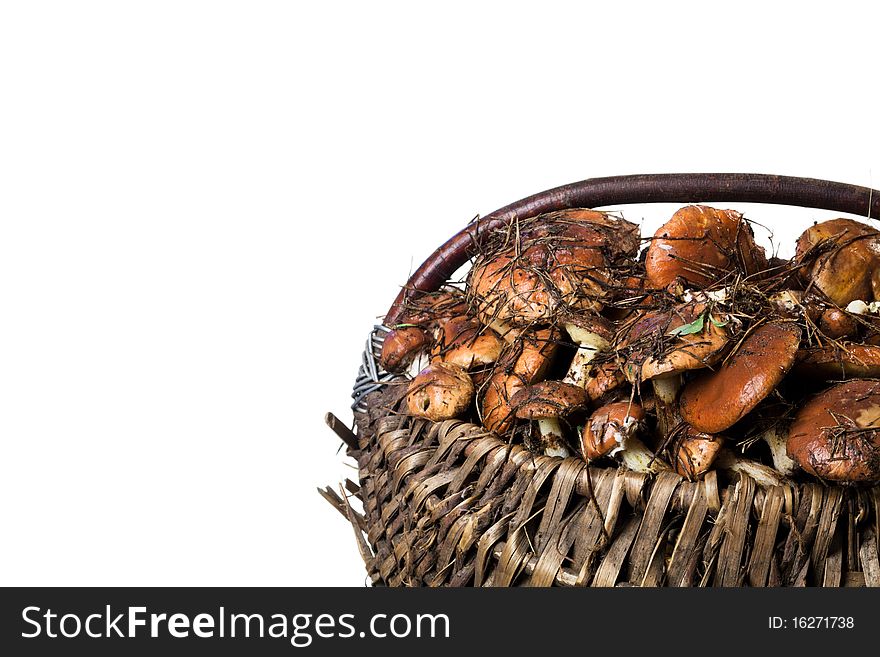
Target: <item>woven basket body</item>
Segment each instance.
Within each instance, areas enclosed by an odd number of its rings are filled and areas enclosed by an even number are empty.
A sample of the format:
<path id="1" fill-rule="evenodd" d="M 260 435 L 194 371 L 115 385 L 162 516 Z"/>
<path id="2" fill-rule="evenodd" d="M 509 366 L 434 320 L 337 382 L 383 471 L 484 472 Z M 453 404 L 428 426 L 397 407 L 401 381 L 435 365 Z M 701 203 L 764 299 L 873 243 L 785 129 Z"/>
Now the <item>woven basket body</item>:
<path id="1" fill-rule="evenodd" d="M 348 491 L 361 499 L 363 514 L 329 488 L 321 492 L 352 524 L 373 585 L 436 586 L 880 586 L 877 540 L 880 487 L 845 487 L 803 482 L 765 489 L 747 476 L 725 478 L 711 471 L 702 481 L 691 482 L 671 472 L 653 475 L 589 466 L 582 459 L 539 456 L 518 445 L 509 445 L 479 426 L 454 420 L 436 423 L 407 416 L 401 409 L 405 379 L 379 371 L 375 360 L 385 331 L 379 326 L 368 342 L 356 389 L 356 434 L 347 434 L 348 454 L 358 461 L 359 484 L 348 482 Z M 685 174 L 595 179 L 544 192 L 490 214 L 449 240 L 415 273 L 386 316 L 385 324 L 393 324 L 405 295 L 436 289 L 470 256 L 469 250 L 486 231 L 518 217 L 525 218 L 568 207 L 595 207 L 641 202 L 764 202 L 823 208 L 867 216 L 880 216 L 880 191 L 823 181 L 748 174 Z"/>

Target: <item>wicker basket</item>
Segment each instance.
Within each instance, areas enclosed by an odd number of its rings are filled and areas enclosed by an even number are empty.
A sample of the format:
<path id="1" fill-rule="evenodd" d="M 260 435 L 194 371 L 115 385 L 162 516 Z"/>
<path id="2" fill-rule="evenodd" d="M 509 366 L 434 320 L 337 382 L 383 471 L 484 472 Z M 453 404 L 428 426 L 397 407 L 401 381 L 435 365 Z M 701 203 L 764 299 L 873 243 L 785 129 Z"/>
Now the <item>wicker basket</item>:
<path id="1" fill-rule="evenodd" d="M 376 360 L 386 328 L 377 326 L 369 338 L 354 393 L 356 433 L 328 414 L 328 422 L 358 462 L 360 483 L 347 482 L 339 494 L 329 487 L 319 492 L 351 522 L 373 585 L 438 586 L 879 586 L 880 574 L 877 545 L 880 487 L 842 487 L 810 482 L 763 489 L 746 475 L 725 481 L 712 471 L 700 482 L 690 482 L 671 472 L 653 475 L 589 466 L 582 459 L 538 456 L 518 445 L 509 445 L 479 426 L 454 420 L 434 424 L 399 412 L 404 390 L 401 377 L 380 371 Z M 527 218 L 559 209 L 651 202 L 748 202 L 786 204 L 880 217 L 880 191 L 819 180 L 752 174 L 672 174 L 593 179 L 550 190 L 512 204 L 473 223 L 440 247 L 415 273 L 387 313 L 385 323 L 393 325 L 406 295 L 437 289 L 468 257 L 483 235 L 516 217 Z M 350 494 L 361 499 L 363 514 L 349 504 Z"/>

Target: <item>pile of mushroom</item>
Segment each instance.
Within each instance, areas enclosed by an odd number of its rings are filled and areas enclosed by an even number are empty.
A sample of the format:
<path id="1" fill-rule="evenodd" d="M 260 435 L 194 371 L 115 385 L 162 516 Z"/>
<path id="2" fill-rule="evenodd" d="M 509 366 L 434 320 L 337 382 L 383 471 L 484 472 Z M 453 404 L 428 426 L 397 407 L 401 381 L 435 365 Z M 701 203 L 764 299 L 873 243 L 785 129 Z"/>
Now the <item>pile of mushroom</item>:
<path id="1" fill-rule="evenodd" d="M 409 373 L 405 412 L 434 422 L 455 418 L 482 424 L 489 431 L 546 456 L 579 458 L 650 473 L 671 469 L 692 480 L 713 469 L 747 473 L 763 485 L 778 485 L 787 478 L 815 478 L 842 484 L 880 481 L 880 231 L 850 218 L 814 224 L 799 237 L 792 260 L 770 257 L 756 244 L 750 223 L 738 212 L 694 204 L 680 209 L 650 238 L 640 239 L 638 227 L 618 216 L 587 209 L 564 210 L 521 221 L 488 235 L 462 284 L 410 299 L 401 322 L 386 336 L 380 364 L 388 371 Z"/>

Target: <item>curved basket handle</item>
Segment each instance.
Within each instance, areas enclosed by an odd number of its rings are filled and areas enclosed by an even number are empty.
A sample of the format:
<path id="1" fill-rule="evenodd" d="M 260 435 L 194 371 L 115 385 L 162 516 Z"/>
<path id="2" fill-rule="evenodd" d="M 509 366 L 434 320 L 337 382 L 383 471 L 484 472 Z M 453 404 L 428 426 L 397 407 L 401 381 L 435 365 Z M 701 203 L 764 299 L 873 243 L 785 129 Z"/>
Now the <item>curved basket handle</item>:
<path id="1" fill-rule="evenodd" d="M 710 174 L 648 174 L 595 178 L 565 185 L 533 195 L 504 207 L 471 223 L 441 246 L 415 271 L 386 314 L 384 322 L 388 326 L 397 322 L 407 296 L 436 290 L 471 256 L 473 246 L 478 246 L 489 232 L 517 218 L 523 219 L 562 209 L 639 203 L 748 202 L 787 205 L 822 209 L 880 218 L 880 191 L 866 187 L 815 179 L 762 174 L 714 173 Z"/>

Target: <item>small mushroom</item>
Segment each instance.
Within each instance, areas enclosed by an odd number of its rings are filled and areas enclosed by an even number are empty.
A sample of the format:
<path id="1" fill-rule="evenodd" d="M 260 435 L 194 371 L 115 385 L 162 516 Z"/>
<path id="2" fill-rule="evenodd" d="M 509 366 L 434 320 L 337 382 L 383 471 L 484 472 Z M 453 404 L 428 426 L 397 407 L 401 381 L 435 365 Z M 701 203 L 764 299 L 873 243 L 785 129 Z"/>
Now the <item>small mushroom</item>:
<path id="1" fill-rule="evenodd" d="M 800 318 L 803 314 L 803 294 L 797 290 L 782 290 L 771 295 L 768 299 L 776 315 L 783 318 L 796 319 Z"/>
<path id="2" fill-rule="evenodd" d="M 787 442 L 788 453 L 803 470 L 824 480 L 845 483 L 880 481 L 880 380 L 854 380 L 835 385 L 809 400 L 797 413 L 789 431 Z"/>
<path id="3" fill-rule="evenodd" d="M 801 277 L 805 285 L 818 289 L 831 301 L 842 308 L 855 300 L 877 300 L 880 289 L 875 271 L 880 267 L 880 232 L 865 224 L 852 219 L 838 218 L 815 224 L 802 233 L 797 242 L 795 259 L 801 266 Z"/>
<path id="4" fill-rule="evenodd" d="M 430 343 L 430 339 L 425 330 L 420 327 L 412 325 L 403 325 L 388 332 L 383 341 L 381 354 L 379 362 L 383 369 L 389 372 L 402 372 L 406 370 L 418 355 L 426 351 Z"/>
<path id="5" fill-rule="evenodd" d="M 597 315 L 573 315 L 565 322 L 564 327 L 568 334 L 577 345 L 578 349 L 573 358 L 568 371 L 563 381 L 585 388 L 589 379 L 589 373 L 590 365 L 596 353 L 609 347 L 613 338 L 613 327 L 607 319 Z"/>
<path id="6" fill-rule="evenodd" d="M 436 362 L 423 370 L 411 381 L 407 389 L 406 401 L 409 414 L 435 421 L 439 421 L 454 418 L 465 412 L 470 405 L 474 395 L 473 383 L 467 373 L 461 368 L 453 364 Z"/>
<path id="7" fill-rule="evenodd" d="M 508 400 L 517 418 L 521 419 L 537 421 L 540 434 L 540 444 L 542 452 L 548 456 L 565 457 L 569 456 L 560 419 L 586 406 L 586 394 L 581 387 L 557 381 L 543 381 L 519 390 Z"/>
<path id="8" fill-rule="evenodd" d="M 400 323 L 417 325 L 429 330 L 433 329 L 438 321 L 466 314 L 468 310 L 465 294 L 460 289 L 450 286 L 444 286 L 439 290 L 415 296 L 406 300 L 401 315 Z"/>
<path id="9" fill-rule="evenodd" d="M 507 432 L 513 425 L 515 417 L 509 402 L 510 398 L 527 385 L 522 376 L 512 373 L 508 373 L 502 370 L 496 370 L 490 377 L 486 384 L 481 403 L 481 416 L 483 427 L 500 435 Z"/>
<path id="10" fill-rule="evenodd" d="M 706 287 L 716 283 L 730 272 L 735 270 L 748 275 L 764 270 L 767 265 L 764 250 L 755 244 L 752 230 L 740 213 L 730 210 L 721 210 L 701 205 L 691 205 L 678 210 L 671 219 L 657 230 L 648 249 L 645 264 L 648 282 L 653 289 L 664 289 L 678 277 L 697 287 Z"/>
<path id="11" fill-rule="evenodd" d="M 691 480 L 696 480 L 708 471 L 711 467 L 724 444 L 723 437 L 698 431 L 691 427 L 687 427 L 682 436 L 678 439 L 675 449 L 675 459 L 674 466 L 677 473 Z"/>
<path id="12" fill-rule="evenodd" d="M 522 325 L 546 321 L 556 312 L 557 302 L 552 290 L 538 266 L 525 258 L 535 254 L 527 250 L 521 257 L 512 251 L 484 261 L 478 260 L 468 275 L 468 294 L 474 299 L 478 317 L 488 327 Z"/>
<path id="13" fill-rule="evenodd" d="M 468 310 L 463 291 L 456 288 L 447 286 L 437 291 L 424 294 L 407 300 L 403 309 L 400 323 L 392 326 L 390 332 L 385 336 L 379 362 L 382 368 L 389 372 L 403 372 L 415 362 L 421 361 L 420 357 L 425 356 L 430 348 L 431 339 L 430 334 L 441 326 L 450 318 L 464 314 Z M 414 373 L 418 372 L 421 368 L 417 368 Z"/>
<path id="14" fill-rule="evenodd" d="M 818 322 L 818 326 L 821 332 L 826 336 L 832 339 L 841 339 L 853 336 L 858 332 L 859 326 L 858 322 L 847 312 L 838 308 L 827 308 L 821 315 Z"/>
<path id="15" fill-rule="evenodd" d="M 455 364 L 466 370 L 482 365 L 489 365 L 497 361 L 502 351 L 503 341 L 493 330 L 482 327 L 478 320 L 469 316 L 459 316 L 446 321 L 439 330 L 432 356 L 445 362 Z"/>
<path id="16" fill-rule="evenodd" d="M 618 456 L 628 469 L 640 472 L 657 472 L 669 469 L 668 465 L 653 454 L 636 435 L 644 428 L 645 413 L 641 406 L 630 401 L 608 403 L 595 410 L 583 428 L 581 435 L 581 447 L 584 458 L 588 461 L 607 455 Z"/>

